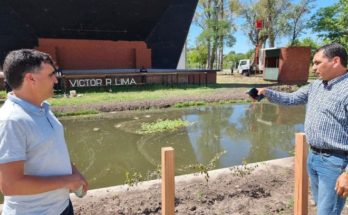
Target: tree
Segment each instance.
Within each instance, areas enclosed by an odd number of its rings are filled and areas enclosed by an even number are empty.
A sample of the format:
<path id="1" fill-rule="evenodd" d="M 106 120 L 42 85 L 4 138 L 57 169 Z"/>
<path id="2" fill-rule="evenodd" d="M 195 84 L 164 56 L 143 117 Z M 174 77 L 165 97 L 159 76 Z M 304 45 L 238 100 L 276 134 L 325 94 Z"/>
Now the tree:
<path id="1" fill-rule="evenodd" d="M 210 69 L 214 68 L 222 68 L 223 62 L 223 50 L 225 46 L 231 46 L 234 44 L 235 40 L 232 34 L 232 25 L 231 14 L 225 7 L 227 0 L 200 0 L 198 6 L 198 11 L 195 15 L 194 21 L 202 30 L 202 31 L 198 38 L 198 45 L 203 45 L 207 47 L 207 57 L 206 68 Z"/>
<path id="2" fill-rule="evenodd" d="M 283 35 L 287 30 L 288 29 L 286 16 L 283 15 L 289 13 L 290 4 L 289 0 L 261 0 L 256 4 L 259 4 L 258 8 L 260 9 L 261 16 L 263 17 L 266 23 L 265 24 L 265 29 L 267 33 L 268 37 L 269 47 L 274 47 L 275 45 L 275 41 L 277 37 Z"/>
<path id="3" fill-rule="evenodd" d="M 260 47 L 268 40 L 269 47 L 274 47 L 276 39 L 283 36 L 288 35 L 290 36 L 292 43 L 295 41 L 307 26 L 303 16 L 311 10 L 311 3 L 315 0 L 302 0 L 297 4 L 293 3 L 289 0 L 249 0 L 249 2 L 237 0 L 231 0 L 230 7 L 238 8 L 238 14 L 245 19 L 245 23 L 243 26 L 244 32 L 248 35 L 249 39 L 253 45 Z M 255 28 L 256 20 L 263 20 L 263 27 L 260 31 Z"/>
<path id="4" fill-rule="evenodd" d="M 229 68 L 232 66 L 230 65 L 236 66 L 236 64 L 238 64 L 240 60 L 245 59 L 250 59 L 252 55 L 254 50 L 249 50 L 248 52 L 243 54 L 244 53 L 236 53 L 233 51 L 224 56 L 224 60 L 225 64 L 224 63 L 224 68 Z"/>
<path id="5" fill-rule="evenodd" d="M 319 33 L 319 36 L 328 42 L 337 42 L 348 48 L 348 32 L 347 28 L 348 24 L 348 0 L 338 0 L 340 1 L 332 6 L 321 8 L 316 14 L 312 16 L 311 21 L 312 19 L 311 25 L 313 28 L 313 30 Z"/>
<path id="6" fill-rule="evenodd" d="M 311 8 L 311 3 L 315 0 L 301 0 L 298 4 L 294 4 L 290 6 L 291 8 L 287 16 L 288 20 L 288 24 L 289 30 L 291 34 L 291 39 L 290 46 L 294 46 L 296 40 L 299 36 L 309 25 L 304 18 L 303 18 L 305 14 L 309 12 Z"/>
<path id="7" fill-rule="evenodd" d="M 231 0 L 230 5 L 231 10 L 235 10 L 237 14 L 245 19 L 245 23 L 242 26 L 242 31 L 244 31 L 246 35 L 247 34 L 250 41 L 254 46 L 256 46 L 264 44 L 268 37 L 266 32 L 264 28 L 260 31 L 255 28 L 255 24 L 257 19 L 265 20 L 265 19 L 260 12 L 261 9 L 259 4 L 258 3 L 254 1 L 250 1 L 246 3 L 242 4 L 239 0 Z"/>
<path id="8" fill-rule="evenodd" d="M 203 68 L 207 60 L 207 47 L 203 45 L 198 45 L 198 46 L 194 48 L 188 49 L 187 56 L 188 64 L 189 68 Z"/>

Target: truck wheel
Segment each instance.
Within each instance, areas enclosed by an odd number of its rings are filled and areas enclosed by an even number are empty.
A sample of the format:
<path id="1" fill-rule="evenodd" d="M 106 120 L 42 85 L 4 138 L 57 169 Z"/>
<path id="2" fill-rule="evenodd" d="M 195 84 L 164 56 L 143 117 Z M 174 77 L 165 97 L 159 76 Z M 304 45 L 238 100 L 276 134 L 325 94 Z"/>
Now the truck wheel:
<path id="1" fill-rule="evenodd" d="M 251 75 L 250 74 L 249 70 L 243 70 L 242 73 L 242 75 L 247 76 Z"/>

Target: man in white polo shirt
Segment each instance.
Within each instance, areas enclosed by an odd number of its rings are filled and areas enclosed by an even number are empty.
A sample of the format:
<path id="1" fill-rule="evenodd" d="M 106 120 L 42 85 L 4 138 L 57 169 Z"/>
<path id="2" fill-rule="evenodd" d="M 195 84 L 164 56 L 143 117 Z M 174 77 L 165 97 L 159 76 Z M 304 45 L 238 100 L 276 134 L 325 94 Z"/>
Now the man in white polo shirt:
<path id="1" fill-rule="evenodd" d="M 8 98 L 0 109 L 0 188 L 5 197 L 4 199 L 3 214 L 8 215 L 16 214 L 41 215 L 73 214 L 73 209 L 69 197 L 69 192 L 74 191 L 83 186 L 83 191 L 87 192 L 87 181 L 71 163 L 64 137 L 64 130 L 62 125 L 52 113 L 49 106 L 45 101 L 53 95 L 53 86 L 57 81 L 54 64 L 49 55 L 35 50 L 23 49 L 10 52 L 5 59 L 3 69 L 5 78 L 13 91 L 8 94 Z"/>

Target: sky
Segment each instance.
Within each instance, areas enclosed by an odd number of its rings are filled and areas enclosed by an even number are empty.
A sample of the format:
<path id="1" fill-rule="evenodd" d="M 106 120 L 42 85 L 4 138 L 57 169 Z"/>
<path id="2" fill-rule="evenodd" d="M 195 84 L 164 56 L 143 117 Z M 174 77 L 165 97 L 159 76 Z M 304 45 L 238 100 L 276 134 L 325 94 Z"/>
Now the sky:
<path id="1" fill-rule="evenodd" d="M 247 36 L 241 29 L 241 24 L 243 23 L 243 19 L 241 18 L 236 18 L 235 21 L 237 27 L 237 31 L 234 34 L 235 39 L 236 37 L 236 42 L 234 46 L 230 48 L 231 47 L 225 47 L 224 50 L 224 54 L 228 54 L 230 51 L 234 51 L 237 53 L 245 53 L 250 50 L 254 48 Z M 187 41 L 188 47 L 194 47 L 197 36 L 200 34 L 201 30 L 200 28 L 193 23 L 192 23 L 189 30 L 188 39 Z M 313 4 L 314 8 L 312 10 L 311 14 L 307 15 L 307 17 L 311 17 L 319 8 L 330 6 L 338 2 L 338 0 L 316 0 Z M 282 38 L 275 41 L 275 46 L 280 47 L 284 46 L 289 42 L 290 38 Z M 316 34 L 308 30 L 301 35 L 300 38 L 310 37 L 316 40 L 317 39 Z M 298 0 L 293 0 L 293 2 L 298 2 Z"/>

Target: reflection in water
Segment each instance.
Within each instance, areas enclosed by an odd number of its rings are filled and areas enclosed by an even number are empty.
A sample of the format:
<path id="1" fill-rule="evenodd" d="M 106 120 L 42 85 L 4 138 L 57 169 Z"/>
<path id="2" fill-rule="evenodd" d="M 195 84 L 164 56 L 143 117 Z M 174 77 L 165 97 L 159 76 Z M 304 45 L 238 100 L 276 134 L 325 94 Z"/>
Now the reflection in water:
<path id="1" fill-rule="evenodd" d="M 160 148 L 166 146 L 171 146 L 175 148 L 176 168 L 181 168 L 188 164 L 201 163 L 207 164 L 217 153 L 225 150 L 227 153 L 220 158 L 218 168 L 241 164 L 243 160 L 250 162 L 260 161 L 289 156 L 289 151 L 293 151 L 294 133 L 303 131 L 303 123 L 305 110 L 304 106 L 288 107 L 282 107 L 267 103 L 250 104 L 215 106 L 181 110 L 167 110 L 159 112 L 134 112 L 131 116 L 113 117 L 89 120 L 85 119 L 71 119 L 62 121 L 65 127 L 66 137 L 72 160 L 87 177 L 92 188 L 110 186 L 124 183 L 126 171 L 136 171 L 146 175 L 147 171 L 153 171 L 160 163 Z M 192 122 L 191 126 L 171 132 L 141 135 L 135 133 L 140 127 L 142 122 L 153 122 L 159 119 L 177 119 L 180 118 Z M 183 174 L 179 170 L 177 174 Z"/>

